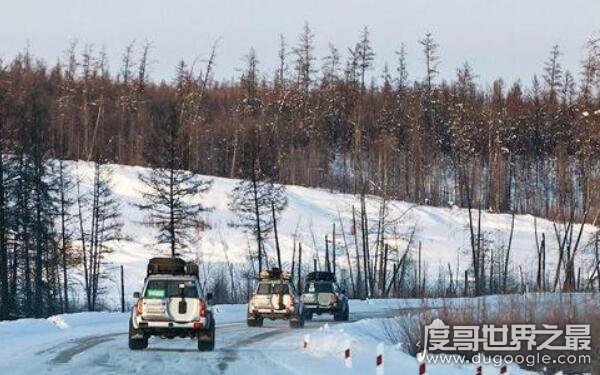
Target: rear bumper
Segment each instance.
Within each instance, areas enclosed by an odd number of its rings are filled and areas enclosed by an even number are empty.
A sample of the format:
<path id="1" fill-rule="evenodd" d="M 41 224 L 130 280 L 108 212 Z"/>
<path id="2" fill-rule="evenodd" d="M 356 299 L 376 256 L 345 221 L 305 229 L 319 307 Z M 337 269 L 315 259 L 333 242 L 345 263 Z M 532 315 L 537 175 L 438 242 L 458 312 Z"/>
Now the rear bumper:
<path id="1" fill-rule="evenodd" d="M 282 310 L 260 309 L 255 309 L 250 312 L 248 312 L 247 319 L 252 320 L 261 318 L 265 318 L 273 320 L 278 319 L 289 319 L 298 316 L 297 312 L 293 310 Z"/>
<path id="2" fill-rule="evenodd" d="M 140 317 L 134 317 L 134 328 L 138 330 L 142 334 L 149 335 L 156 335 L 169 333 L 184 334 L 190 334 L 199 331 L 209 329 L 208 324 L 209 324 L 207 319 L 203 318 L 197 321 L 187 322 L 161 321 L 153 321 L 145 320 Z"/>
<path id="3" fill-rule="evenodd" d="M 324 313 L 328 314 L 332 314 L 339 311 L 340 310 L 341 304 L 328 305 L 306 304 L 305 302 L 304 308 L 305 312 L 320 315 Z"/>

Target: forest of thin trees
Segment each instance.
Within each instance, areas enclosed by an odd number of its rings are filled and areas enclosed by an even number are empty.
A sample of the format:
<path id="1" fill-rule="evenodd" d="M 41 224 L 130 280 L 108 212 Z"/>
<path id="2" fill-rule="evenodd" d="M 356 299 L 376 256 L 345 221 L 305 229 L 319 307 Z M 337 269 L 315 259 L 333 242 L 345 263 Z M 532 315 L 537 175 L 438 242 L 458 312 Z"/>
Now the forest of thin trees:
<path id="1" fill-rule="evenodd" d="M 106 161 L 123 164 L 168 167 L 169 156 L 155 157 L 157 134 L 165 133 L 158 114 L 167 111 L 175 112 L 179 164 L 184 169 L 203 174 L 232 177 L 247 177 L 248 158 L 258 160 L 261 173 L 278 182 L 328 188 L 351 193 L 372 193 L 423 204 L 468 206 L 468 201 L 494 211 L 528 212 L 553 217 L 560 206 L 574 209 L 580 214 L 597 200 L 598 156 L 600 113 L 599 78 L 600 41 L 590 38 L 586 57 L 579 71 L 571 72 L 562 68 L 560 47 L 551 47 L 546 61 L 540 61 L 540 73 L 529 82 L 505 82 L 501 79 L 476 85 L 477 71 L 467 63 L 457 68 L 455 80 L 441 81 L 437 72 L 444 59 L 432 34 L 426 34 L 420 41 L 424 66 L 407 67 L 405 48 L 399 45 L 396 62 L 389 62 L 381 73 L 373 71 L 377 52 L 372 50 L 368 28 L 361 32 L 355 46 L 331 46 L 328 55 L 317 60 L 312 30 L 306 24 L 295 41 L 281 38 L 278 69 L 271 71 L 261 68 L 260 58 L 251 47 L 243 59 L 242 73 L 238 81 L 219 82 L 212 79 L 220 41 L 216 42 L 204 65 L 179 62 L 172 82 L 153 82 L 147 73 L 152 51 L 150 44 L 129 46 L 124 50 L 118 74 L 111 73 L 104 51 L 72 43 L 59 63 L 50 66 L 27 51 L 0 65 L 0 117 L 2 121 L 5 153 L 15 152 L 25 128 L 38 121 L 50 157 L 68 160 L 91 160 L 95 152 L 101 152 Z"/>
<path id="2" fill-rule="evenodd" d="M 313 31 L 306 24 L 294 41 L 280 37 L 279 64 L 273 72 L 261 67 L 260 58 L 251 47 L 243 59 L 242 75 L 236 80 L 221 82 L 212 78 L 220 41 L 215 42 L 203 66 L 182 61 L 175 68 L 175 78 L 169 82 L 156 82 L 148 76 L 152 44 L 129 45 L 123 52 L 117 74 L 110 69 L 105 51 L 71 43 L 60 62 L 50 65 L 27 50 L 10 60 L 0 62 L 0 283 L 0 320 L 20 316 L 40 317 L 70 310 L 67 269 L 75 265 L 82 269 L 86 309 L 99 309 L 104 255 L 112 250 L 107 243 L 120 238 L 122 222 L 118 201 L 112 196 L 109 163 L 155 167 L 155 173 L 141 180 L 150 187 L 141 208 L 149 212 L 149 223 L 159 227 L 158 243 L 169 245 L 171 254 L 185 246 L 187 231 L 204 224 L 195 216 L 208 208 L 185 202 L 186 197 L 202 194 L 211 184 L 191 173 L 243 179 L 232 193 L 230 207 L 240 218 L 238 224 L 256 237 L 259 269 L 263 267 L 264 238 L 277 228 L 277 220 L 286 203 L 285 190 L 278 183 L 318 187 L 360 195 L 374 194 L 386 200 L 397 199 L 428 205 L 453 205 L 496 212 L 529 213 L 569 223 L 566 234 L 574 221 L 594 220 L 600 206 L 600 39 L 591 38 L 579 71 L 570 72 L 562 67 L 560 46 L 552 46 L 545 61 L 540 61 L 540 73 L 526 83 L 497 80 L 478 86 L 476 70 L 466 61 L 450 82 L 437 77 L 443 58 L 434 36 L 426 33 L 420 41 L 423 66 L 408 67 L 404 45 L 398 46 L 397 61 L 387 63 L 382 72 L 374 72 L 376 55 L 366 26 L 359 34 L 355 46 L 330 46 L 327 56 L 316 57 Z M 401 289 L 406 271 L 400 260 L 388 271 L 388 246 L 377 240 L 373 258 L 368 258 L 370 235 L 365 233 L 367 219 L 363 209 L 358 207 L 352 225 L 355 255 L 345 245 L 348 264 L 358 264 L 348 284 L 355 295 L 389 295 L 391 289 Z M 485 269 L 481 240 L 470 217 L 475 288 L 505 292 L 509 253 L 499 269 Z M 92 191 L 81 191 L 79 180 L 71 180 L 62 160 L 86 160 L 95 165 Z M 565 283 L 576 284 L 571 248 L 565 234 Z M 299 245 L 297 269 L 310 267 L 310 257 L 303 261 Z M 414 277 L 413 294 L 424 284 L 420 273 Z"/>

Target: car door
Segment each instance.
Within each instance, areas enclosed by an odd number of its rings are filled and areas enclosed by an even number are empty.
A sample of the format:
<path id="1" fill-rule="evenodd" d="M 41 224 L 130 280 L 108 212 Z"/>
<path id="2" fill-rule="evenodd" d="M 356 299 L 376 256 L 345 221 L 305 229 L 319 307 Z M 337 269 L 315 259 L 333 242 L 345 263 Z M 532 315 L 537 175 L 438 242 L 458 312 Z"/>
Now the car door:
<path id="1" fill-rule="evenodd" d="M 167 289 L 165 282 L 165 280 L 150 280 L 146 285 L 143 296 L 142 303 L 142 317 L 144 320 L 157 321 L 165 321 L 170 319 L 168 311 L 168 305 L 169 301 Z"/>
<path id="2" fill-rule="evenodd" d="M 257 288 L 254 296 L 252 300 L 252 307 L 255 309 L 272 309 L 272 303 L 271 301 L 273 296 L 272 293 L 272 284 L 269 282 L 260 282 Z"/>
<path id="3" fill-rule="evenodd" d="M 271 305 L 274 310 L 285 310 L 289 306 L 291 301 L 290 288 L 289 284 L 284 282 L 277 282 L 272 284 L 273 288 L 271 298 Z"/>
<path id="4" fill-rule="evenodd" d="M 317 298 L 318 304 L 322 307 L 328 307 L 333 301 L 335 296 L 334 293 L 334 284 L 327 282 L 321 282 L 316 285 L 317 294 Z"/>
<path id="5" fill-rule="evenodd" d="M 169 285 L 169 293 L 168 312 L 172 321 L 184 323 L 198 320 L 199 316 L 199 296 L 195 281 L 190 280 L 180 281 L 174 280 Z"/>

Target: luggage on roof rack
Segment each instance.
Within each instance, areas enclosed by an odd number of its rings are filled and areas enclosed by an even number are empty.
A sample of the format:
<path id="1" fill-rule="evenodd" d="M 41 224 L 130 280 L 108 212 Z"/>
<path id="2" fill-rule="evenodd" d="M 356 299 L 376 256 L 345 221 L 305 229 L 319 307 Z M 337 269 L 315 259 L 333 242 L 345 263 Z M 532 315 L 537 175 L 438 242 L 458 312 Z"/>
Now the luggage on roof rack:
<path id="1" fill-rule="evenodd" d="M 197 264 L 191 262 L 187 262 L 180 258 L 176 258 L 157 257 L 150 259 L 147 268 L 147 276 L 156 274 L 179 275 L 190 275 L 198 277 L 199 273 Z"/>
<path id="2" fill-rule="evenodd" d="M 277 268 L 273 268 L 270 270 L 264 270 L 260 272 L 259 277 L 260 280 L 277 279 L 289 279 L 290 277 L 289 273 L 281 270 L 282 269 Z"/>
<path id="3" fill-rule="evenodd" d="M 335 282 L 336 280 L 335 274 L 331 272 L 319 271 L 314 271 L 316 272 L 311 272 L 307 274 L 306 279 L 307 283 L 309 281 L 324 281 Z"/>

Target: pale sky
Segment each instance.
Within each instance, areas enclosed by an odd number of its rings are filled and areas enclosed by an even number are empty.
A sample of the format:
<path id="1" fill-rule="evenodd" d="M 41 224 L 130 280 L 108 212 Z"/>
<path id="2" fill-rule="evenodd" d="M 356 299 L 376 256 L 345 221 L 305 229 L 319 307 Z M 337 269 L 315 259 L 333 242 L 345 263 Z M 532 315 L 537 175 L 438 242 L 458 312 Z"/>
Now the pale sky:
<path id="1" fill-rule="evenodd" d="M 123 48 L 133 40 L 152 42 L 150 75 L 153 80 L 172 79 L 176 64 L 182 57 L 189 62 L 206 56 L 214 39 L 223 38 L 217 53 L 215 76 L 221 80 L 238 76 L 243 57 L 252 45 L 258 53 L 261 72 L 270 75 L 276 66 L 279 33 L 293 44 L 306 20 L 315 34 L 317 58 L 324 57 L 329 43 L 334 43 L 343 54 L 356 43 L 363 26 L 370 28 L 377 64 L 372 74 L 378 78 L 385 62 L 394 67 L 396 58 L 394 52 L 405 42 L 408 54 L 408 66 L 411 80 L 423 78 L 423 58 L 417 41 L 429 30 L 441 46 L 440 78 L 453 78 L 458 67 L 468 60 L 482 83 L 487 84 L 500 75 L 510 82 L 520 78 L 528 84 L 533 74 L 542 74 L 544 62 L 552 45 L 559 44 L 563 52 L 562 63 L 577 76 L 587 40 L 592 34 L 600 32 L 600 1 L 596 0 L 258 0 L 37 0 L 0 0 L 0 57 L 10 59 L 29 44 L 32 52 L 52 64 L 62 57 L 71 40 L 76 38 L 80 45 L 93 44 L 99 49 L 104 46 L 109 56 L 112 70 L 117 71 Z"/>

